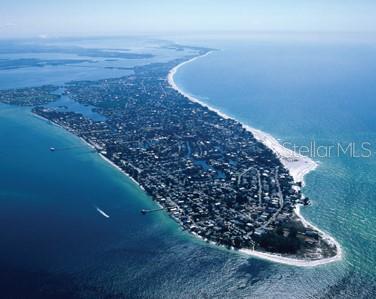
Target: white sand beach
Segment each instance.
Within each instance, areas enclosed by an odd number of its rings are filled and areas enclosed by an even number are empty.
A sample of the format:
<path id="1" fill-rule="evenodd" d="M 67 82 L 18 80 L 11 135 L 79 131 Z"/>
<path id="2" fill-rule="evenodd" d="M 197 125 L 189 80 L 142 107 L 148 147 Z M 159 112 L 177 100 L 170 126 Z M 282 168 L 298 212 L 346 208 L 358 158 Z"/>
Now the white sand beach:
<path id="1" fill-rule="evenodd" d="M 246 125 L 242 125 L 253 134 L 256 139 L 263 143 L 268 147 L 273 150 L 280 159 L 283 164 L 289 171 L 295 182 L 300 182 L 304 183 L 303 179 L 306 174 L 315 169 L 318 165 L 316 162 L 305 156 L 300 155 L 287 148 L 283 147 L 274 137 L 269 134 Z M 310 227 L 316 230 L 321 234 L 322 238 L 326 239 L 329 243 L 337 245 L 337 255 L 330 258 L 315 260 L 296 259 L 275 254 L 266 253 L 248 249 L 241 249 L 239 252 L 259 258 L 283 264 L 306 267 L 311 267 L 325 264 L 340 260 L 341 260 L 343 255 L 339 243 L 329 235 L 307 221 L 300 213 L 300 206 L 296 206 L 295 212 L 305 226 Z M 174 76 L 180 67 L 197 59 L 209 55 L 211 52 L 205 54 L 186 61 L 174 67 L 168 74 L 168 81 L 171 87 L 192 101 L 200 104 L 217 113 L 224 118 L 232 118 L 221 111 L 210 106 L 196 98 L 180 90 L 174 80 Z M 99 152 L 101 158 L 124 174 L 136 184 L 140 189 L 145 190 L 138 182 L 128 175 L 118 166 L 102 154 Z M 69 130 L 38 115 L 34 114 L 35 117 L 69 131 Z M 90 147 L 97 150 L 97 146 L 81 138 L 79 139 Z"/>
<path id="2" fill-rule="evenodd" d="M 308 157 L 299 154 L 283 146 L 271 135 L 260 130 L 254 128 L 247 125 L 242 125 L 253 134 L 255 138 L 271 149 L 279 158 L 281 162 L 289 171 L 295 182 L 300 182 L 304 185 L 304 176 L 318 167 L 317 163 Z M 249 249 L 241 249 L 240 252 L 256 257 L 283 264 L 306 267 L 311 267 L 325 264 L 341 260 L 343 256 L 342 250 L 338 242 L 332 237 L 307 221 L 300 213 L 300 206 L 297 205 L 295 212 L 305 226 L 310 227 L 319 232 L 322 238 L 335 245 L 337 249 L 337 255 L 333 257 L 316 260 L 312 260 L 296 259 L 275 254 L 260 252 Z M 209 52 L 203 55 L 195 57 L 176 66 L 168 73 L 168 81 L 171 87 L 186 97 L 193 102 L 198 103 L 217 113 L 224 118 L 230 118 L 234 119 L 221 111 L 194 97 L 181 90 L 174 81 L 174 76 L 181 67 L 198 59 L 208 55 L 212 52 Z"/>

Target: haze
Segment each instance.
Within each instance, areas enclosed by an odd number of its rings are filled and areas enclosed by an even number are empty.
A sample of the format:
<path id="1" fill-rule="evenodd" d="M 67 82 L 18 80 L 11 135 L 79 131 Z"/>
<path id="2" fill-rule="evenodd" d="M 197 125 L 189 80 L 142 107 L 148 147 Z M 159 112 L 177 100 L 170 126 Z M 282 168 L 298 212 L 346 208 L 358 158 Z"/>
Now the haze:
<path id="1" fill-rule="evenodd" d="M 36 1 L 22 0 L 14 1 L 2 0 L 0 7 L 0 38 L 90 35 L 175 32 L 242 31 L 310 31 L 373 32 L 376 28 L 376 1 L 346 1 L 342 0 L 294 1 L 258 1 L 242 0 L 236 1 L 208 0 L 204 1 L 190 0 L 169 0 L 153 1 L 145 0 L 131 1 L 111 0 L 107 1 L 93 0 Z"/>

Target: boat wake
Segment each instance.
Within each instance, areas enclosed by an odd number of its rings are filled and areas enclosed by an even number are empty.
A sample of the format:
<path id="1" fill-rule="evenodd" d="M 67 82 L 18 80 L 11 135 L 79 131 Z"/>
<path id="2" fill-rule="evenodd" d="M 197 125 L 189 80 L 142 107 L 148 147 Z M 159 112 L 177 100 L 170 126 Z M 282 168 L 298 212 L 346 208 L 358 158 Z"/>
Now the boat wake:
<path id="1" fill-rule="evenodd" d="M 106 218 L 110 218 L 110 216 L 98 207 L 96 206 L 95 205 L 96 210 L 103 216 Z"/>

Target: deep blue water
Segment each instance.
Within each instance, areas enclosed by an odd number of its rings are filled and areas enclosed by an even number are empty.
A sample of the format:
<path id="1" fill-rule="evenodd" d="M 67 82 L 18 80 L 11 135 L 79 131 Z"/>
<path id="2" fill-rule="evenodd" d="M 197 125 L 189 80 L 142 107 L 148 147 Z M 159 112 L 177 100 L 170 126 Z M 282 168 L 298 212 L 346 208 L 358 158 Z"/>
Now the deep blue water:
<path id="1" fill-rule="evenodd" d="M 140 209 L 153 207 L 153 202 L 128 179 L 89 150 L 79 139 L 52 125 L 35 117 L 27 109 L 0 105 L 0 236 L 0 290 L 3 298 L 360 298 L 373 298 L 375 293 L 376 237 L 376 209 L 373 192 L 376 180 L 375 159 L 356 159 L 345 156 L 320 159 L 320 167 L 307 177 L 305 193 L 312 198 L 313 205 L 304 209 L 304 215 L 339 240 L 346 254 L 342 262 L 309 269 L 281 265 L 248 257 L 211 246 L 180 231 L 177 225 L 163 213 L 150 214 L 146 217 L 140 214 Z M 271 133 L 285 141 L 304 144 L 313 139 L 320 144 L 354 141 L 375 142 L 374 108 L 376 55 L 371 44 L 327 43 L 289 42 L 284 40 L 266 42 L 235 40 L 228 42 L 211 41 L 210 46 L 222 49 L 182 68 L 176 76 L 176 81 L 182 88 L 243 121 Z M 111 216 L 107 219 L 95 210 L 97 206 Z M 51 147 L 70 149 L 53 152 L 47 150 Z M 168 56 L 164 52 L 162 60 Z"/>

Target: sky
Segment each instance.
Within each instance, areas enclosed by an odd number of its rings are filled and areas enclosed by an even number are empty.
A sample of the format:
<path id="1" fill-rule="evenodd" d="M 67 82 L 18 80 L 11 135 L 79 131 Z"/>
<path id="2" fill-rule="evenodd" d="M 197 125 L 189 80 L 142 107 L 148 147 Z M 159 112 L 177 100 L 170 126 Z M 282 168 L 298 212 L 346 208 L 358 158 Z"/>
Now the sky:
<path id="1" fill-rule="evenodd" d="M 271 31 L 314 32 L 376 32 L 376 0 L 262 0 L 258 1 L 250 0 L 105 0 L 0 0 L 0 38 L 96 35 L 114 35 L 146 33 L 193 32 Z"/>

